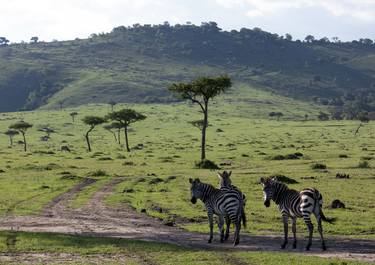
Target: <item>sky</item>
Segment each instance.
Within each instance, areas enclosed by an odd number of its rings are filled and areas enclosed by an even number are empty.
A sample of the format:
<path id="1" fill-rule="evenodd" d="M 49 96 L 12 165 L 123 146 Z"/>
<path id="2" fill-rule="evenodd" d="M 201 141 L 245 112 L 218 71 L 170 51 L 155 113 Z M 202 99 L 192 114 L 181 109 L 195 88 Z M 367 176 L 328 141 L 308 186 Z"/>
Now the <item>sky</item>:
<path id="1" fill-rule="evenodd" d="M 106 0 L 0 0 L 0 36 L 4 36 L 12 42 L 29 41 L 32 36 L 38 36 L 40 40 L 48 41 L 55 40 L 65 40 L 88 37 L 91 33 L 109 32 L 113 28 L 121 25 L 128 26 L 138 23 L 145 24 L 160 24 L 168 20 L 171 24 L 191 22 L 199 26 L 202 22 L 215 21 L 224 30 L 258 27 L 266 31 L 283 35 L 288 32 L 296 39 L 303 39 L 306 35 L 311 34 L 317 38 L 328 37 L 338 37 L 342 40 L 350 40 L 362 38 L 375 39 L 375 0 L 232 0 Z"/>

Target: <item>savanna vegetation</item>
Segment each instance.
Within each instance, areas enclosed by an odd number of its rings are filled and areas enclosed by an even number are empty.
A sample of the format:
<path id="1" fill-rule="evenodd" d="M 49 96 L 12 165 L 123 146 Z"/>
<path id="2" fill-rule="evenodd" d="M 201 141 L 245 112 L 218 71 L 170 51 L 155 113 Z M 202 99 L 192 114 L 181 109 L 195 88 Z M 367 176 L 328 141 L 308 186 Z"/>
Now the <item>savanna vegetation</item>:
<path id="1" fill-rule="evenodd" d="M 190 122 L 202 118 L 202 113 L 196 105 L 188 102 L 169 104 L 117 104 L 114 111 L 106 104 L 96 104 L 60 110 L 42 110 L 0 114 L 0 127 L 5 133 L 9 126 L 23 120 L 34 126 L 27 129 L 28 150 L 23 152 L 22 135 L 13 134 L 14 146 L 10 146 L 8 134 L 0 137 L 1 152 L 0 157 L 0 215 L 38 215 L 45 205 L 58 195 L 67 191 L 86 177 L 94 178 L 96 182 L 84 189 L 69 203 L 72 210 L 81 207 L 106 183 L 120 176 L 127 176 L 104 201 L 112 207 L 122 207 L 129 204 L 139 211 L 172 223 L 187 230 L 208 233 L 207 218 L 201 203 L 194 206 L 190 203 L 188 177 L 198 177 L 203 181 L 219 186 L 215 171 L 195 168 L 195 163 L 200 160 L 201 134 Z M 372 171 L 375 148 L 373 144 L 374 128 L 372 122 L 367 123 L 356 133 L 358 121 L 318 121 L 318 115 L 326 108 L 261 91 L 236 82 L 232 89 L 210 101 L 210 121 L 207 130 L 206 155 L 222 169 L 232 170 L 232 180 L 247 196 L 246 212 L 248 217 L 248 228 L 243 232 L 255 235 L 281 234 L 282 228 L 279 213 L 274 206 L 266 210 L 263 205 L 259 177 L 276 175 L 282 179 L 294 179 L 289 186 L 296 189 L 314 186 L 323 194 L 325 215 L 338 218 L 337 224 L 324 226 L 326 237 L 341 237 L 374 239 L 374 222 L 375 212 L 372 206 L 375 198 Z M 230 260 L 234 257 L 245 264 L 282 264 L 287 261 L 297 264 L 303 263 L 340 264 L 340 260 L 304 257 L 293 254 L 283 255 L 258 252 L 245 252 L 197 251 L 169 245 L 114 239 L 100 239 L 75 236 L 23 233 L 19 232 L 0 232 L 5 240 L 15 233 L 18 242 L 12 252 L 74 252 L 87 258 L 88 253 L 113 253 L 125 255 L 135 264 L 145 257 L 161 264 L 175 264 L 176 260 L 184 264 L 204 262 L 211 264 L 221 264 L 223 256 Z M 128 125 L 127 130 L 133 135 L 129 146 L 130 152 L 104 127 L 112 123 L 117 109 L 131 109 L 147 118 Z M 89 139 L 93 148 L 92 152 L 87 152 L 85 133 L 93 125 L 92 120 L 96 122 Z M 345 208 L 333 209 L 328 206 L 335 198 L 345 203 Z M 47 141 L 40 140 L 45 133 L 37 128 L 54 128 Z M 280 120 L 267 118 L 272 111 L 284 113 Z M 300 236 L 306 233 L 306 227 L 299 220 L 297 232 Z M 81 118 L 73 121 L 70 113 L 78 112 Z M 69 146 L 69 152 L 61 151 L 63 146 Z M 117 129 L 123 130 L 119 124 L 114 131 L 117 137 Z M 9 245 L 0 245 L 4 252 Z"/>

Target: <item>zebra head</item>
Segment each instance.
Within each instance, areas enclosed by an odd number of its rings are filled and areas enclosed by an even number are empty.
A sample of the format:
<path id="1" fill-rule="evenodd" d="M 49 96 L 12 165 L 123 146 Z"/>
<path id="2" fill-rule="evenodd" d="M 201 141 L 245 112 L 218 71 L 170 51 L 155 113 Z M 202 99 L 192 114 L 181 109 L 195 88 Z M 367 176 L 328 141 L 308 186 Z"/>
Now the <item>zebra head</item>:
<path id="1" fill-rule="evenodd" d="M 264 204 L 267 208 L 268 207 L 270 206 L 270 202 L 273 198 L 274 192 L 274 180 L 270 178 L 266 178 L 266 179 L 262 177 L 260 180 L 260 184 L 261 183 L 263 187 L 263 192 Z"/>
<path id="2" fill-rule="evenodd" d="M 218 173 L 218 177 L 220 181 L 220 187 L 227 187 L 231 186 L 231 180 L 230 178 L 232 171 L 227 172 L 227 171 L 222 172 L 224 173 Z"/>
<path id="3" fill-rule="evenodd" d="M 197 199 L 201 199 L 203 196 L 203 188 L 202 184 L 199 179 L 199 178 L 194 179 L 194 181 L 191 177 L 189 180 L 189 182 L 191 185 L 190 189 L 191 191 L 191 201 L 194 205 L 197 201 Z"/>

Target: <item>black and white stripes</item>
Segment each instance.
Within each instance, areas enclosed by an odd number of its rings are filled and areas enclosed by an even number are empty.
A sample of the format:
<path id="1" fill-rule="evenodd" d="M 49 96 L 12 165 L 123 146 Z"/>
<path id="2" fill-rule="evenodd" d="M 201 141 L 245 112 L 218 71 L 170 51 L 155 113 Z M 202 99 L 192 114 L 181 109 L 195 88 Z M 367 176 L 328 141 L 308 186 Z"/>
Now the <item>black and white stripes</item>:
<path id="1" fill-rule="evenodd" d="M 242 198 L 237 191 L 233 190 L 226 189 L 226 190 L 214 188 L 211 184 L 202 183 L 199 179 L 189 179 L 191 186 L 191 201 L 194 205 L 199 198 L 205 205 L 207 211 L 210 229 L 210 236 L 208 242 L 211 243 L 213 236 L 213 214 L 216 214 L 219 218 L 219 222 L 218 222 L 220 234 L 220 241 L 224 242 L 225 238 L 224 233 L 224 220 L 226 217 L 235 224 L 235 230 L 234 245 L 239 244 L 239 237 L 241 226 L 241 218 L 243 214 L 244 209 L 243 208 Z"/>
<path id="2" fill-rule="evenodd" d="M 269 208 L 272 199 L 278 206 L 283 218 L 284 230 L 284 241 L 280 248 L 285 248 L 288 241 L 288 222 L 289 216 L 292 220 L 292 230 L 294 238 L 293 248 L 296 248 L 296 218 L 303 218 L 306 225 L 307 225 L 309 232 L 309 239 L 305 250 L 309 250 L 312 243 L 313 225 L 310 218 L 310 214 L 314 214 L 318 223 L 318 229 L 322 243 L 322 249 L 326 251 L 326 248 L 323 236 L 322 225 L 322 220 L 330 223 L 334 222 L 334 219 L 330 219 L 325 217 L 322 210 L 322 196 L 319 191 L 313 188 L 305 189 L 299 192 L 289 188 L 284 184 L 274 179 L 270 178 L 264 179 L 262 177 L 260 181 L 263 186 L 264 200 L 264 205 Z"/>

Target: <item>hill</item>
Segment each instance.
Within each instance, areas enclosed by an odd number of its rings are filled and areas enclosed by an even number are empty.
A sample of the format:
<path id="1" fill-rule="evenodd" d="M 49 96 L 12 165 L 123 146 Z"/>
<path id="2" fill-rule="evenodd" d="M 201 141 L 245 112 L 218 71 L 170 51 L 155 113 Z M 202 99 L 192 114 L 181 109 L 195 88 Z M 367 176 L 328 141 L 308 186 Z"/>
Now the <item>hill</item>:
<path id="1" fill-rule="evenodd" d="M 131 27 L 118 27 L 106 34 L 93 34 L 90 38 L 68 41 L 40 42 L 27 44 L 21 43 L 0 47 L 0 111 L 28 110 L 41 107 L 48 108 L 55 108 L 59 106 L 75 106 L 92 102 L 103 103 L 113 100 L 120 102 L 164 103 L 175 100 L 166 89 L 173 82 L 190 80 L 200 75 L 216 75 L 226 73 L 232 77 L 236 85 L 234 89 L 245 86 L 252 87 L 304 101 L 312 101 L 350 112 L 352 116 L 360 110 L 370 111 L 375 110 L 375 45 L 362 40 L 344 43 L 310 39 L 304 42 L 291 40 L 256 28 L 237 31 L 222 31 L 213 21 L 200 26 L 190 25 L 135 25 Z"/>

